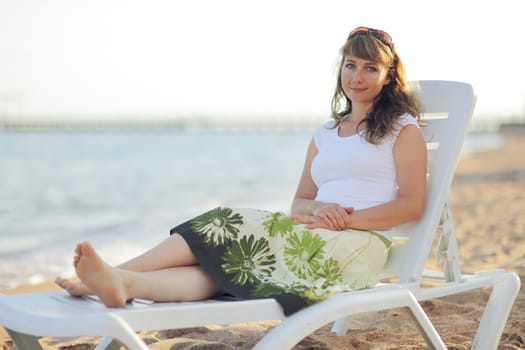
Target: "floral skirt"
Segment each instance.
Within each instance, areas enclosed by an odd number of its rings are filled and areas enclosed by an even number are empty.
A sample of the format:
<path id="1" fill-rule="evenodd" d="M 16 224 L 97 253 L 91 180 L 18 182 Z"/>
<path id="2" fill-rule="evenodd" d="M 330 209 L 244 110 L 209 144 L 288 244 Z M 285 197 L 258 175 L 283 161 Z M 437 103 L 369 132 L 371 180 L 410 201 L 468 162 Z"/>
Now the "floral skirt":
<path id="1" fill-rule="evenodd" d="M 308 229 L 281 212 L 271 212 L 253 209 L 237 209 L 218 207 L 171 229 L 170 234 L 178 233 L 186 240 L 201 266 L 221 289 L 233 296 L 241 298 L 274 298 L 281 304 L 286 315 L 291 314 L 305 306 L 324 299 L 334 293 L 371 287 L 376 284 L 378 276 L 387 260 L 390 242 L 376 232 L 355 230 L 334 231 L 323 229 Z"/>

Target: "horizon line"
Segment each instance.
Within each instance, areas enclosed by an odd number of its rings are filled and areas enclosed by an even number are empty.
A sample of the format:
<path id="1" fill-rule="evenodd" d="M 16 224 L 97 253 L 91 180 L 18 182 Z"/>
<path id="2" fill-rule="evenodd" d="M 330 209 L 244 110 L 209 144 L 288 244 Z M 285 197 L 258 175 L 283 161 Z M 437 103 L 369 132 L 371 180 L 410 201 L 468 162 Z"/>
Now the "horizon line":
<path id="1" fill-rule="evenodd" d="M 249 129 L 262 130 L 266 129 L 273 130 L 283 129 L 290 130 L 310 129 L 329 119 L 329 116 L 322 117 L 312 115 L 299 117 L 295 116 L 288 116 L 256 117 L 250 118 L 210 116 L 178 117 L 166 117 L 169 115 L 157 115 L 156 117 L 138 118 L 139 114 L 135 114 L 132 118 L 130 114 L 127 118 L 119 117 L 114 115 L 105 117 L 100 116 L 87 118 L 86 117 L 66 118 L 19 117 L 14 118 L 0 115 L 0 129 L 56 129 L 60 128 L 67 129 L 87 129 L 91 128 L 98 129 L 114 129 L 118 128 L 129 129 L 152 128 L 195 129 L 239 129 L 244 130 Z M 472 118 L 469 128 L 472 131 L 494 131 L 505 125 L 525 125 L 525 115 L 511 115 L 505 116 Z"/>

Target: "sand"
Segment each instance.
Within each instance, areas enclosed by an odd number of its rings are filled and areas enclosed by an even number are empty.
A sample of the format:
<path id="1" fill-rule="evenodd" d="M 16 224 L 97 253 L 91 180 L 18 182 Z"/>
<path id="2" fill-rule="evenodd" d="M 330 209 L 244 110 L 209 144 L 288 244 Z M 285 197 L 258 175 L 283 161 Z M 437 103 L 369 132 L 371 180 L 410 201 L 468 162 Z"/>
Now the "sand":
<path id="1" fill-rule="evenodd" d="M 523 281 L 525 274 L 525 158 L 525 126 L 503 128 L 505 140 L 503 148 L 476 154 L 461 160 L 452 187 L 453 202 L 452 207 L 462 264 L 462 271 L 471 272 L 488 269 L 501 268 L 518 273 Z M 382 312 L 368 313 L 355 318 L 347 336 L 339 337 L 329 332 L 331 324 L 321 328 L 295 346 L 294 349 L 360 349 L 427 349 L 426 345 L 405 309 L 395 309 Z M 224 326 L 214 326 L 177 330 L 146 332 L 140 333 L 152 349 L 164 350 L 193 349 L 249 349 L 271 328 L 278 322 L 257 322 Z M 490 291 L 484 289 L 421 303 L 449 349 L 470 349 L 477 325 Z M 522 288 L 508 320 L 498 349 L 525 349 L 525 288 Z M 69 349 L 80 350 L 93 348 L 101 338 L 84 337 L 69 339 L 42 338 L 41 342 L 46 349 Z M 56 288 L 50 283 L 34 286 L 28 286 L 7 291 L 2 293 L 18 293 Z M 0 350 L 12 349 L 13 345 L 0 327 Z M 433 256 L 427 263 L 429 268 L 436 268 Z"/>

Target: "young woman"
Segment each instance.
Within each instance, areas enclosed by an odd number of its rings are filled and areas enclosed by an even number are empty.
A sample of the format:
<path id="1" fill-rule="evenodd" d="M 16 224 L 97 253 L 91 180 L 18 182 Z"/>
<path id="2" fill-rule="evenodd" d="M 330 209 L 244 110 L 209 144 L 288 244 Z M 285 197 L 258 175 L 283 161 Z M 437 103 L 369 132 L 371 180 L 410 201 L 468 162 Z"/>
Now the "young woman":
<path id="1" fill-rule="evenodd" d="M 384 31 L 359 26 L 352 31 L 341 49 L 337 83 L 332 102 L 332 120 L 316 130 L 308 148 L 303 171 L 291 209 L 291 216 L 253 209 L 216 208 L 172 229 L 170 237 L 147 252 L 117 267 L 111 267 L 102 260 L 88 242 L 80 243 L 75 250 L 74 264 L 80 283 L 58 278 L 55 282 L 73 295 L 95 294 L 109 307 L 123 307 L 128 299 L 141 298 L 156 301 L 183 301 L 204 299 L 223 293 L 242 298 L 274 297 L 282 306 L 285 313 L 290 314 L 307 305 L 323 299 L 334 293 L 373 286 L 387 259 L 391 240 L 391 231 L 399 224 L 418 219 L 423 213 L 426 182 L 426 147 L 418 123 L 421 108 L 408 89 L 403 65 L 390 36 Z"/>

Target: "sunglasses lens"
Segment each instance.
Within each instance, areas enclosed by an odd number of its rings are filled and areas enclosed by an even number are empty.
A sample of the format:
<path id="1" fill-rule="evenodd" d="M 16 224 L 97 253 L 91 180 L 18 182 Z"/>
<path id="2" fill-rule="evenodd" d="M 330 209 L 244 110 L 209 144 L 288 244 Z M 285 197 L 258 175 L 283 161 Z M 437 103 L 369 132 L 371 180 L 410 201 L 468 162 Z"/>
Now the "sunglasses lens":
<path id="1" fill-rule="evenodd" d="M 383 31 L 379 30 L 377 30 L 377 31 L 384 39 L 388 44 L 389 46 L 392 45 L 392 39 L 389 34 Z"/>
<path id="2" fill-rule="evenodd" d="M 357 27 L 350 33 L 348 38 L 361 34 L 366 34 L 370 33 L 386 45 L 392 48 L 392 43 L 393 45 L 392 39 L 389 34 L 384 31 L 380 30 L 378 30 L 366 27 Z"/>
<path id="3" fill-rule="evenodd" d="M 356 27 L 349 35 L 349 37 L 351 37 L 355 35 L 360 34 L 360 33 L 365 34 L 369 32 L 369 28 L 367 27 Z"/>

